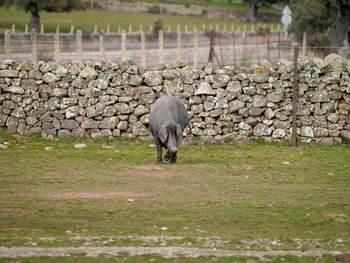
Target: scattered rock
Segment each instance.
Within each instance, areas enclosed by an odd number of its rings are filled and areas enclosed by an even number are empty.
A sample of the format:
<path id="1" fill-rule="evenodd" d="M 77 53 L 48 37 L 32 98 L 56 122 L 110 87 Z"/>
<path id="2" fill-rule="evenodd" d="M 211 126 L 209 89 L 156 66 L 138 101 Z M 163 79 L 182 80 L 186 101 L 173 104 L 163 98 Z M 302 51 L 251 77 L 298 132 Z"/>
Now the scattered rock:
<path id="1" fill-rule="evenodd" d="M 88 146 L 85 145 L 87 144 L 81 143 L 83 144 L 75 144 L 74 147 L 76 149 L 82 149 Z"/>

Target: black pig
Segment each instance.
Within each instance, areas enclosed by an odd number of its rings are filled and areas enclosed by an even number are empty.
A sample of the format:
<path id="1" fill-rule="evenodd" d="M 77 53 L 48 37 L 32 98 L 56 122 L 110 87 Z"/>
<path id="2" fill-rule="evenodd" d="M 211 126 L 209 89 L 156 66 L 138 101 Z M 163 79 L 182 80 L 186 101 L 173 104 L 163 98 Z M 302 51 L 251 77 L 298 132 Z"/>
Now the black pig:
<path id="1" fill-rule="evenodd" d="M 157 164 L 163 164 L 162 153 L 162 147 L 164 147 L 168 150 L 164 158 L 165 161 L 170 161 L 170 163 L 175 163 L 177 158 L 178 142 L 182 140 L 182 135 L 186 125 L 188 124 L 188 114 L 182 102 L 178 99 L 174 97 L 170 96 L 163 96 L 157 100 L 155 104 L 151 108 L 149 119 L 149 127 L 152 134 L 154 136 L 157 148 Z"/>

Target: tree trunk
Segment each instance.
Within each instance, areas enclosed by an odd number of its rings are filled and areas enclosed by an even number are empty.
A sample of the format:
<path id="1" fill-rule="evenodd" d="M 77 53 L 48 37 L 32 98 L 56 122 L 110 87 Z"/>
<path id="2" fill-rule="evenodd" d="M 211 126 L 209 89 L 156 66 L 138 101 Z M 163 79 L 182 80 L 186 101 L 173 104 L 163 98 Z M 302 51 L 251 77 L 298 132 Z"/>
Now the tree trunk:
<path id="1" fill-rule="evenodd" d="M 257 17 L 256 19 L 257 13 L 257 9 L 258 9 L 257 5 L 256 0 L 250 0 L 248 3 L 247 17 L 246 21 L 251 22 L 257 22 Z"/>
<path id="2" fill-rule="evenodd" d="M 38 34 L 40 31 L 40 17 L 37 5 L 35 4 L 30 7 L 30 11 L 32 15 L 30 22 L 30 29 L 35 29 Z"/>
<path id="3" fill-rule="evenodd" d="M 336 18 L 334 22 L 331 26 L 329 30 L 328 35 L 330 42 L 331 46 L 337 48 L 344 46 L 347 42 L 348 34 L 350 27 L 350 4 L 344 4 L 346 3 L 342 4 L 339 4 L 336 9 L 337 10 L 336 14 Z M 346 41 L 345 43 L 343 42 Z"/>

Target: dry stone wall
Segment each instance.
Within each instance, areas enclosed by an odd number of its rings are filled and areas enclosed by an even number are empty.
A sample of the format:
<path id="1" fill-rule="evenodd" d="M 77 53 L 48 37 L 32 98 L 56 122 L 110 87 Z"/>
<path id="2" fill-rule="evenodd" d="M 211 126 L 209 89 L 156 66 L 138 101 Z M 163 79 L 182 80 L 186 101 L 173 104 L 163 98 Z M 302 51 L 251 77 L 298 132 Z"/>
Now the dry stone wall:
<path id="1" fill-rule="evenodd" d="M 41 134 L 43 138 L 52 139 L 56 137 L 69 138 L 89 135 L 93 137 L 113 136 L 151 138 L 147 125 L 150 108 L 157 98 L 166 94 L 177 96 L 183 101 L 190 117 L 190 122 L 184 133 L 186 138 L 198 137 L 206 141 L 238 140 L 253 137 L 262 137 L 268 140 L 282 140 L 291 138 L 292 112 L 292 95 L 293 65 L 291 61 L 279 60 L 275 66 L 266 62 L 261 66 L 242 67 L 228 66 L 222 69 L 216 68 L 211 64 L 195 67 L 179 62 L 173 65 L 159 65 L 155 68 L 143 69 L 130 60 L 123 60 L 116 64 L 84 63 L 67 62 L 62 64 L 42 63 L 35 65 L 23 63 L 19 64 L 7 59 L 0 66 L 0 126 L 5 126 L 9 134 Z M 329 144 L 350 139 L 350 79 L 350 62 L 335 54 L 331 54 L 324 59 L 300 56 L 298 66 L 298 94 L 297 129 L 298 137 L 303 141 L 314 141 Z"/>

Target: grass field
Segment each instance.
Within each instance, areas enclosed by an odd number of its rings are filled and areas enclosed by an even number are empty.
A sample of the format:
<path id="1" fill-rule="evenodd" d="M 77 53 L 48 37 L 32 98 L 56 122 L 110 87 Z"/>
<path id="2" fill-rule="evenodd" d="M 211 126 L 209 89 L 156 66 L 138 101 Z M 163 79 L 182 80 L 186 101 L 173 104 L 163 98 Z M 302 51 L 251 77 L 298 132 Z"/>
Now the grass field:
<path id="1" fill-rule="evenodd" d="M 75 29 L 80 29 L 84 32 L 94 32 L 94 26 L 97 25 L 99 29 L 105 29 L 109 23 L 112 32 L 117 32 L 120 25 L 123 30 L 128 30 L 131 23 L 134 31 L 138 31 L 141 24 L 143 25 L 144 30 L 148 30 L 151 25 L 154 25 L 155 21 L 161 17 L 160 15 L 128 13 L 105 11 L 88 10 L 86 11 L 74 11 L 67 13 L 54 13 L 42 12 L 40 13 L 41 21 L 45 26 L 45 33 L 52 33 L 56 32 L 56 26 L 60 24 L 60 32 L 65 33 L 70 32 L 71 25 L 75 25 Z M 227 29 L 231 31 L 231 21 L 208 19 L 196 17 L 167 16 L 163 16 L 163 30 L 168 30 L 168 25 L 171 26 L 172 31 L 176 31 L 179 24 L 183 32 L 186 24 L 191 31 L 194 24 L 200 30 L 205 23 L 207 29 L 212 22 L 214 28 L 217 22 L 223 30 L 224 23 L 227 22 Z M 26 24 L 29 24 L 30 18 L 30 14 L 14 8 L 7 9 L 1 6 L 0 11 L 0 31 L 11 28 L 12 24 L 15 24 L 17 32 L 24 32 Z M 253 23 L 247 23 L 234 21 L 235 26 L 239 25 L 248 24 L 248 30 Z M 275 28 L 277 28 L 277 24 L 274 24 Z"/>
<path id="2" fill-rule="evenodd" d="M 151 142 L 139 142 L 135 140 L 95 140 L 91 139 L 48 141 L 35 137 L 14 137 L 6 134 L 5 130 L 0 130 L 0 143 L 9 142 L 9 148 L 0 151 L 0 246 L 59 247 L 84 245 L 87 241 L 83 239 L 72 239 L 72 237 L 107 237 L 94 239 L 93 246 L 112 246 L 119 245 L 150 246 L 154 245 L 141 240 L 134 240 L 125 236 L 150 236 L 183 237 L 179 239 L 163 241 L 162 246 L 181 246 L 212 247 L 198 237 L 216 237 L 227 241 L 214 244 L 216 249 L 244 250 L 301 250 L 314 249 L 350 251 L 350 151 L 348 146 L 326 146 L 302 145 L 295 149 L 291 148 L 288 143 L 273 143 L 253 142 L 243 146 L 231 145 L 187 145 L 180 147 L 178 161 L 175 165 L 167 164 L 156 166 L 156 151 Z M 53 261 L 43 258 L 39 262 L 85 262 L 86 257 L 77 255 L 76 260 L 58 257 Z M 256 242 L 247 246 L 242 240 L 280 240 L 281 244 L 277 246 Z M 147 262 L 151 259 L 146 256 L 134 257 L 120 257 L 120 262 Z M 314 258 L 297 259 L 285 257 L 292 262 L 313 262 Z M 88 146 L 83 149 L 74 149 L 74 144 L 83 142 Z M 109 240 L 108 236 L 124 236 L 122 239 Z M 28 262 L 38 262 L 38 258 L 27 258 Z M 46 240 L 42 237 L 55 237 L 55 240 Z M 104 257 L 99 262 L 111 262 Z M 197 262 L 211 262 L 205 258 Z M 246 262 L 244 257 L 236 262 Z M 175 262 L 188 262 L 180 259 Z M 114 148 L 103 148 L 108 145 Z M 158 262 L 156 257 L 151 260 Z"/>

